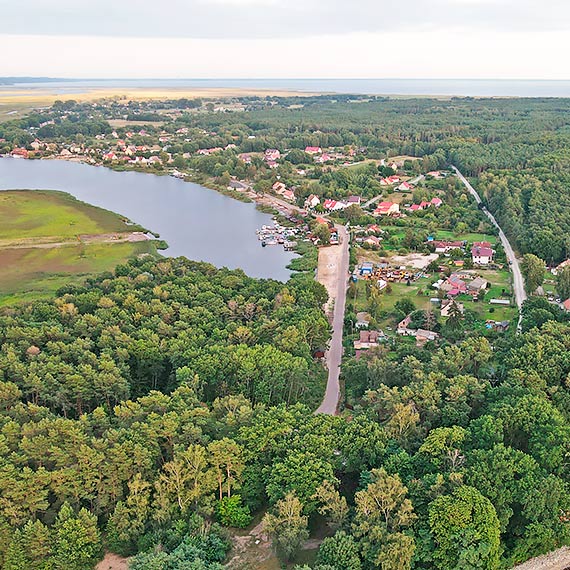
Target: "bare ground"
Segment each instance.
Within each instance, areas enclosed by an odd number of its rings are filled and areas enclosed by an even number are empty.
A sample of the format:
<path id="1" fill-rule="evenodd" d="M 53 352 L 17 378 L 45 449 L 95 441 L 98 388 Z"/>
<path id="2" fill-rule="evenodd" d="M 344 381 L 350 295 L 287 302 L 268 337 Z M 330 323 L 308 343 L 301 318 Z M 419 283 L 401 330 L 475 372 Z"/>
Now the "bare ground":
<path id="1" fill-rule="evenodd" d="M 329 297 L 325 307 L 325 312 L 329 314 L 337 295 L 338 283 L 338 274 L 342 253 L 342 245 L 334 245 L 326 247 L 319 248 L 318 261 L 317 280 L 326 287 Z"/>
<path id="2" fill-rule="evenodd" d="M 570 568 L 570 547 L 564 547 L 557 550 L 539 557 L 530 560 L 520 565 L 516 566 L 513 570 L 565 570 Z"/>
<path id="3" fill-rule="evenodd" d="M 395 265 L 400 265 L 408 267 L 412 267 L 416 269 L 423 269 L 427 267 L 431 262 L 439 258 L 439 255 L 434 253 L 427 255 L 415 253 L 402 256 L 397 255 L 390 257 L 390 262 Z"/>
<path id="4" fill-rule="evenodd" d="M 106 554 L 102 561 L 96 566 L 96 570 L 128 570 L 128 560 L 117 555 L 112 553 L 106 553 Z"/>

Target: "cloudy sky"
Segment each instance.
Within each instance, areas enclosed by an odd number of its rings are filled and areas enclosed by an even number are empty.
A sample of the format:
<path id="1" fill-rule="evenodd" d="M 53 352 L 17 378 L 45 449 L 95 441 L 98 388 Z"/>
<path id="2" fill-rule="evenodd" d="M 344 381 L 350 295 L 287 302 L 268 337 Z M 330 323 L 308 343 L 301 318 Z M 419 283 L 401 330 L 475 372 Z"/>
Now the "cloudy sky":
<path id="1" fill-rule="evenodd" d="M 0 76 L 117 77 L 244 78 L 290 77 L 439 78 L 513 78 L 570 79 L 570 0 L 161 0 L 21 0 L 0 0 Z"/>

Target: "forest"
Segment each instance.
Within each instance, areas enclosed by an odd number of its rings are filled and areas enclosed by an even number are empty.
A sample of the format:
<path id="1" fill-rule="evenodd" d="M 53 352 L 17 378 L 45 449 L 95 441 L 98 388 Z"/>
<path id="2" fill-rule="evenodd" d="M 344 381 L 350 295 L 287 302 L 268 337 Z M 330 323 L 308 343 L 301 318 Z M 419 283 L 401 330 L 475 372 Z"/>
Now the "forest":
<path id="1" fill-rule="evenodd" d="M 54 299 L 3 310 L 0 343 L 0 558 L 3 569 L 90 569 L 106 550 L 130 557 L 132 569 L 221 569 L 231 549 L 230 529 L 246 527 L 260 513 L 282 561 L 292 560 L 315 526 L 328 528 L 313 565 L 315 570 L 504 568 L 570 542 L 570 500 L 567 456 L 570 446 L 569 325 L 552 316 L 544 320 L 535 301 L 526 307 L 526 333 L 490 342 L 479 336 L 432 350 L 403 345 L 394 353 L 377 352 L 344 365 L 348 409 L 340 416 L 313 415 L 323 387 L 322 370 L 311 354 L 325 343 L 330 331 L 320 309 L 326 293 L 311 279 L 297 279 L 285 284 L 248 278 L 244 274 L 182 259 L 136 260 L 78 286 L 63 288 Z"/>

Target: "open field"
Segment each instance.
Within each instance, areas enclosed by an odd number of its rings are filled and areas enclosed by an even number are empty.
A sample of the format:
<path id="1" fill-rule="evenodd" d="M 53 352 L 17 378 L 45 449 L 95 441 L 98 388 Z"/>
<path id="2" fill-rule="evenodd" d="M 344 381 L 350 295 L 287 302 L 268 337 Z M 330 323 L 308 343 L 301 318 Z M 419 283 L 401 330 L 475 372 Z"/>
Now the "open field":
<path id="1" fill-rule="evenodd" d="M 261 97 L 272 96 L 300 96 L 313 96 L 319 93 L 312 93 L 296 91 L 235 88 L 213 88 L 209 87 L 156 89 L 142 88 L 101 88 L 87 89 L 81 93 L 55 93 L 47 86 L 41 89 L 7 88 L 0 89 L 0 122 L 10 120 L 24 115 L 37 108 L 50 106 L 57 100 L 93 101 L 98 99 L 113 98 L 120 100 L 135 100 L 192 98 L 219 99 L 234 97 L 257 96 Z"/>
<path id="2" fill-rule="evenodd" d="M 28 301 L 47 296 L 65 284 L 80 281 L 89 274 L 110 270 L 134 256 L 155 252 L 155 244 L 149 241 L 129 241 L 113 240 L 109 236 L 124 235 L 126 240 L 130 239 L 132 228 L 117 214 L 83 203 L 63 192 L 17 190 L 0 192 L 0 299 L 0 306 L 20 301 Z"/>
<path id="3" fill-rule="evenodd" d="M 15 240 L 27 238 L 58 238 L 58 242 L 72 239 L 81 234 L 100 234 L 114 232 L 129 232 L 133 230 L 133 226 L 129 226 L 121 217 L 114 213 L 79 201 L 66 193 L 51 191 L 39 191 L 15 190 L 0 192 L 0 243 L 4 240 Z"/>

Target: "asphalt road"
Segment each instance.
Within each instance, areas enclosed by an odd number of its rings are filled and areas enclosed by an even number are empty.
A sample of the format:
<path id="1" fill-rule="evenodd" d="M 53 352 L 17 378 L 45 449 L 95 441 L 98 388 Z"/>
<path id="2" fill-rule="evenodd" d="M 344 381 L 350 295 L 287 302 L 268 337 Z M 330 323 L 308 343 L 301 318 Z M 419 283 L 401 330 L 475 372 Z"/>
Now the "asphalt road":
<path id="1" fill-rule="evenodd" d="M 343 330 L 348 278 L 349 254 L 349 245 L 348 232 L 344 226 L 336 225 L 341 243 L 342 251 L 339 266 L 337 270 L 337 290 L 333 312 L 333 332 L 329 348 L 326 354 L 326 359 L 328 371 L 328 380 L 324 398 L 316 413 L 336 415 L 340 396 L 340 387 L 339 382 L 340 368 L 343 352 Z"/>
<path id="2" fill-rule="evenodd" d="M 513 289 L 516 303 L 520 311 L 523 303 L 527 298 L 526 292 L 524 286 L 524 282 L 518 260 L 512 247 L 506 236 L 494 217 L 484 206 L 481 210 L 485 213 L 492 223 L 499 231 L 499 237 L 504 249 L 509 262 L 513 277 Z M 477 204 L 481 204 L 481 198 L 469 182 L 455 166 L 451 166 L 454 170 L 459 178 L 476 200 Z M 519 321 L 518 325 L 520 329 L 521 316 L 519 312 Z"/>

